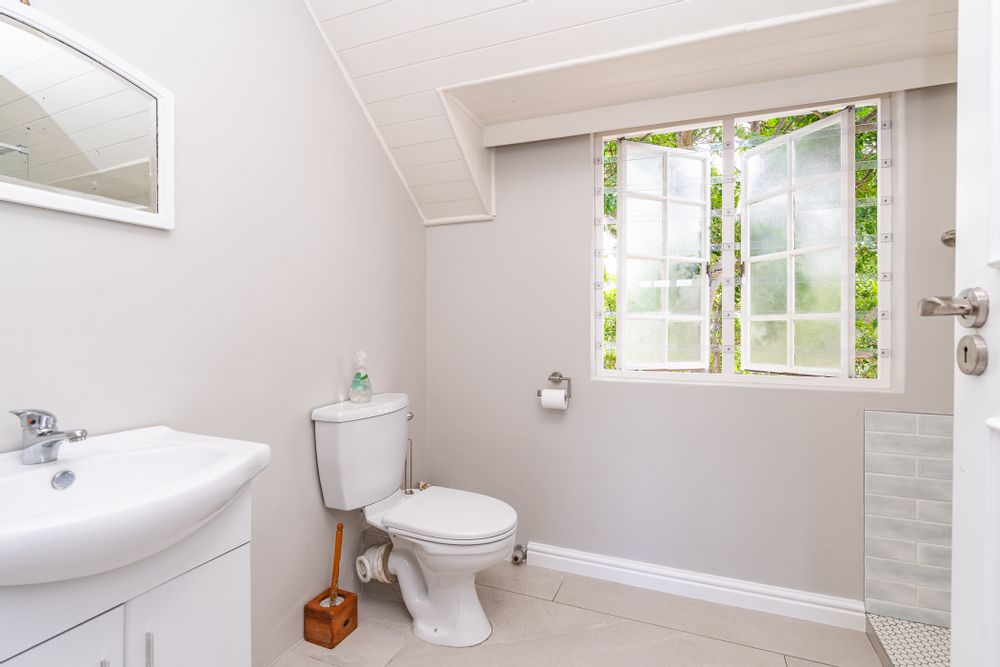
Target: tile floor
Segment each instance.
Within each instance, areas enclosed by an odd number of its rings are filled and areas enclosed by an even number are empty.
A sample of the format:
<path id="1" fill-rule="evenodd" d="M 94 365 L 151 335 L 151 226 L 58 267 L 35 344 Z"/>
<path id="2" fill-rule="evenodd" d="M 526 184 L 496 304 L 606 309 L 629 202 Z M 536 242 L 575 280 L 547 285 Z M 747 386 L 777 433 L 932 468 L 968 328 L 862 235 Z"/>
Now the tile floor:
<path id="1" fill-rule="evenodd" d="M 392 588 L 380 588 L 359 600 L 359 628 L 332 651 L 302 641 L 273 663 L 271 667 L 323 667 L 327 665 L 401 666 L 420 665 L 473 665 L 477 667 L 517 665 L 645 665 L 735 667 L 815 667 L 825 665 L 840 667 L 881 667 L 865 632 L 848 630 L 710 603 L 568 574 L 529 565 L 519 566 L 503 563 L 479 575 L 479 596 L 494 627 L 493 635 L 481 645 L 460 650 L 427 644 L 412 635 L 409 616 Z"/>
<path id="2" fill-rule="evenodd" d="M 894 667 L 950 667 L 950 629 L 900 619 L 869 614 L 868 619 L 889 660 Z"/>

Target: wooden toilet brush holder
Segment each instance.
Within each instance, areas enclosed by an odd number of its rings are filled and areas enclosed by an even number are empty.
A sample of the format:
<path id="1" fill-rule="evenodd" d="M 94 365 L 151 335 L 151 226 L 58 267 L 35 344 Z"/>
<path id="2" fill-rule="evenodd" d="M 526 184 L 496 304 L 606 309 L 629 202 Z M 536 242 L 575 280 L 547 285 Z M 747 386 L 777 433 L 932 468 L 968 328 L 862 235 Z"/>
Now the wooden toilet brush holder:
<path id="1" fill-rule="evenodd" d="M 348 591 L 337 589 L 336 594 L 344 599 L 340 604 L 327 607 L 320 604 L 330 596 L 330 588 L 306 604 L 304 610 L 304 636 L 306 641 L 329 649 L 335 647 L 357 628 L 358 619 L 357 614 L 357 595 Z"/>
<path id="2" fill-rule="evenodd" d="M 304 608 L 304 637 L 306 641 L 330 649 L 335 647 L 357 628 L 358 620 L 358 600 L 355 594 L 338 588 L 339 570 L 343 532 L 343 524 L 338 524 L 337 528 L 333 560 L 333 569 L 330 587 L 307 603 Z M 339 599 L 339 604 L 333 604 Z M 322 605 L 325 600 L 327 605 Z"/>

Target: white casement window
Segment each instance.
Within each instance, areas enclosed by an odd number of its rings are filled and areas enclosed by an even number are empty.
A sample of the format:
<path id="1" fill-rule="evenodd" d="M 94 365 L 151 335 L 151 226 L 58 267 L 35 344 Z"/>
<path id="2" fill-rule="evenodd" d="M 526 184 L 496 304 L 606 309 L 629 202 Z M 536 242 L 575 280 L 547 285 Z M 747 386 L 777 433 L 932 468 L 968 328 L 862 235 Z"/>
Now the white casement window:
<path id="1" fill-rule="evenodd" d="M 618 229 L 620 246 L 618 276 L 626 288 L 626 298 L 617 303 L 623 369 L 705 369 L 708 363 L 708 294 L 709 222 L 711 214 L 709 156 L 694 151 L 620 140 L 621 192 L 618 209 L 624 222 Z"/>
<path id="2" fill-rule="evenodd" d="M 888 96 L 875 100 L 745 116 L 596 138 L 595 368 L 597 376 L 745 382 L 785 382 L 831 386 L 888 387 L 891 256 L 891 127 Z"/>
<path id="3" fill-rule="evenodd" d="M 847 377 L 854 362 L 854 288 L 855 200 L 854 107 L 849 106 L 841 112 L 750 149 L 743 153 L 742 238 L 747 240 L 744 256 L 745 297 L 742 301 L 743 335 L 743 367 L 750 370 Z"/>

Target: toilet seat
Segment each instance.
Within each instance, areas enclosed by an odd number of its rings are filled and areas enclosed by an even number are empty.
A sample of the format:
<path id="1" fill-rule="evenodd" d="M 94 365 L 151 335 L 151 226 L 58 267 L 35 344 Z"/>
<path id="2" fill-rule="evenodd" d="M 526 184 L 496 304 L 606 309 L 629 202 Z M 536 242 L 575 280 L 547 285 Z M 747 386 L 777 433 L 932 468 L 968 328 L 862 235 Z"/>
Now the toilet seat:
<path id="1" fill-rule="evenodd" d="M 426 542 L 456 546 L 489 544 L 505 540 L 516 532 L 516 527 L 504 533 L 499 535 L 486 538 L 470 540 L 457 540 L 438 538 L 405 531 L 388 527 L 387 532 L 391 535 L 402 537 L 415 541 Z"/>
<path id="2" fill-rule="evenodd" d="M 370 513 L 366 507 L 366 517 L 370 523 L 375 523 L 390 533 L 418 540 L 447 544 L 486 544 L 506 539 L 516 530 L 517 518 L 515 510 L 505 502 L 485 495 L 443 487 L 431 487 L 408 496 L 398 492 L 389 498 L 378 503 L 377 512 Z"/>

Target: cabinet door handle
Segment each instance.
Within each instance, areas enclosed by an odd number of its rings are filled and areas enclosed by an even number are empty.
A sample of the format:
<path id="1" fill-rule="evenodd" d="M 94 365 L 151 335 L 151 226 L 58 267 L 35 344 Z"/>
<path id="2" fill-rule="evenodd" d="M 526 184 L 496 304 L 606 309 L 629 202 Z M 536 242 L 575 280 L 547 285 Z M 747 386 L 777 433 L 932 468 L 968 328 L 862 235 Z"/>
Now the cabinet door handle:
<path id="1" fill-rule="evenodd" d="M 145 663 L 146 667 L 155 667 L 154 662 L 154 634 L 148 631 L 145 635 Z"/>

